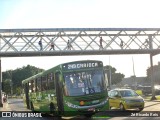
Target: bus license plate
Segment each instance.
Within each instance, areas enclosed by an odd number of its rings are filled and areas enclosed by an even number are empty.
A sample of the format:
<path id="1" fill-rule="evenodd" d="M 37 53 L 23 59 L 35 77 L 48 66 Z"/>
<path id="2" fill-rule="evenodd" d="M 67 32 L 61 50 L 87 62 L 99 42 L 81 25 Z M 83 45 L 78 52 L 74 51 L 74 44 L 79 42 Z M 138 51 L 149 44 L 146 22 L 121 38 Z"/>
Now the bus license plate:
<path id="1" fill-rule="evenodd" d="M 89 108 L 88 111 L 95 111 L 95 108 Z"/>

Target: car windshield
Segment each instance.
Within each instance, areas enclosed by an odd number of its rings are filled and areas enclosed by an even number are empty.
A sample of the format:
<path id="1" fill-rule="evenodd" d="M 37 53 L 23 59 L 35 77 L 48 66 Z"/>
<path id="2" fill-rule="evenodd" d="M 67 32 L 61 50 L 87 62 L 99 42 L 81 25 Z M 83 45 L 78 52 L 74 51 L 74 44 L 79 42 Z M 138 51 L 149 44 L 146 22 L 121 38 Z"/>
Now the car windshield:
<path id="1" fill-rule="evenodd" d="M 135 91 L 131 90 L 121 90 L 120 93 L 122 97 L 127 97 L 138 96 L 138 95 Z"/>
<path id="2" fill-rule="evenodd" d="M 65 82 L 65 89 L 64 89 L 66 97 L 67 96 L 76 96 L 81 95 L 92 94 L 102 92 L 106 89 L 106 85 L 103 72 L 102 70 L 93 70 L 91 71 L 86 71 L 67 73 L 64 74 Z"/>

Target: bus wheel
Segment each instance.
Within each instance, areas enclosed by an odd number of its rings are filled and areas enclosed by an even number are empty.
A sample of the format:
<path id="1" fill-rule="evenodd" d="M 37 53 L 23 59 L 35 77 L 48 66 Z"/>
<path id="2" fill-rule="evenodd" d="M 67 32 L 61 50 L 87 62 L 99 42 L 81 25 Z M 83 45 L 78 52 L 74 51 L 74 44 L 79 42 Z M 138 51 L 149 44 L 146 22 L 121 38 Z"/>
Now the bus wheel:
<path id="1" fill-rule="evenodd" d="M 89 118 L 88 119 L 92 117 L 93 114 L 85 114 L 85 117 Z"/>
<path id="2" fill-rule="evenodd" d="M 53 102 L 51 102 L 49 106 L 50 106 L 50 114 L 53 114 L 54 116 L 55 112 L 55 107 Z"/>
<path id="3" fill-rule="evenodd" d="M 33 113 L 34 111 L 34 107 L 32 102 L 30 102 L 30 108 Z"/>

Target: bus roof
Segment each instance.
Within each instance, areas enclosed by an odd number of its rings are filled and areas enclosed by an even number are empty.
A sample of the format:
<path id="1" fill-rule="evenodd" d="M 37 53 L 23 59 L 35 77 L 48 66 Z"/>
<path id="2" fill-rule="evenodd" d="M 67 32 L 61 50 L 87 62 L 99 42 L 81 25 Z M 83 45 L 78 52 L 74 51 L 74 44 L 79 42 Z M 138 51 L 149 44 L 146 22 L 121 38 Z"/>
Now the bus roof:
<path id="1" fill-rule="evenodd" d="M 30 80 L 37 78 L 42 75 L 43 72 L 39 73 L 28 78 L 23 80 L 22 83 L 23 84 Z"/>

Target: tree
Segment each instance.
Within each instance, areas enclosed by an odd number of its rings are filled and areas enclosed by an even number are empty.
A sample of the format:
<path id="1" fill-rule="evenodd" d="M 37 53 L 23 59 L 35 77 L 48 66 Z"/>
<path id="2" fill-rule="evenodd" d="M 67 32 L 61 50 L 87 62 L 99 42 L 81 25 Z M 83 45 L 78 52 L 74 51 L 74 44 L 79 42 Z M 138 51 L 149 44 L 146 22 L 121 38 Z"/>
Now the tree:
<path id="1" fill-rule="evenodd" d="M 10 79 L 6 79 L 6 80 L 2 82 L 2 86 L 3 92 L 7 93 L 5 94 L 10 94 L 11 93 L 11 89 L 10 84 L 11 86 L 11 80 Z"/>
<path id="2" fill-rule="evenodd" d="M 107 66 L 109 65 L 105 66 L 104 65 L 104 69 L 107 74 L 108 78 L 109 81 L 110 79 L 110 69 L 111 71 L 111 82 L 112 86 L 114 84 L 120 83 L 122 81 L 122 77 L 123 79 L 125 75 L 121 73 L 116 73 L 116 68 L 115 68 L 111 66 Z"/>
<path id="3" fill-rule="evenodd" d="M 153 68 L 153 74 L 155 81 L 156 84 L 160 84 L 160 63 L 159 61 L 158 65 L 154 65 Z M 147 74 L 147 80 L 151 80 L 151 67 L 150 67 L 146 70 Z"/>
<path id="4" fill-rule="evenodd" d="M 22 91 L 21 87 L 17 87 L 16 90 L 16 94 L 19 95 L 23 92 Z"/>
<path id="5" fill-rule="evenodd" d="M 11 84 L 13 89 L 13 94 L 16 93 L 20 94 L 20 90 L 21 92 L 20 88 L 22 87 L 21 83 L 23 82 L 21 81 L 36 74 L 45 70 L 38 68 L 37 68 L 33 66 L 28 65 L 26 66 L 21 67 L 23 68 L 18 68 L 15 70 L 9 70 L 5 72 L 2 73 L 3 88 L 5 89 L 3 89 L 5 92 L 12 91 L 8 89 L 11 89 Z M 10 82 L 8 81 L 9 79 L 10 81 Z M 7 89 L 6 87 L 7 85 Z"/>

